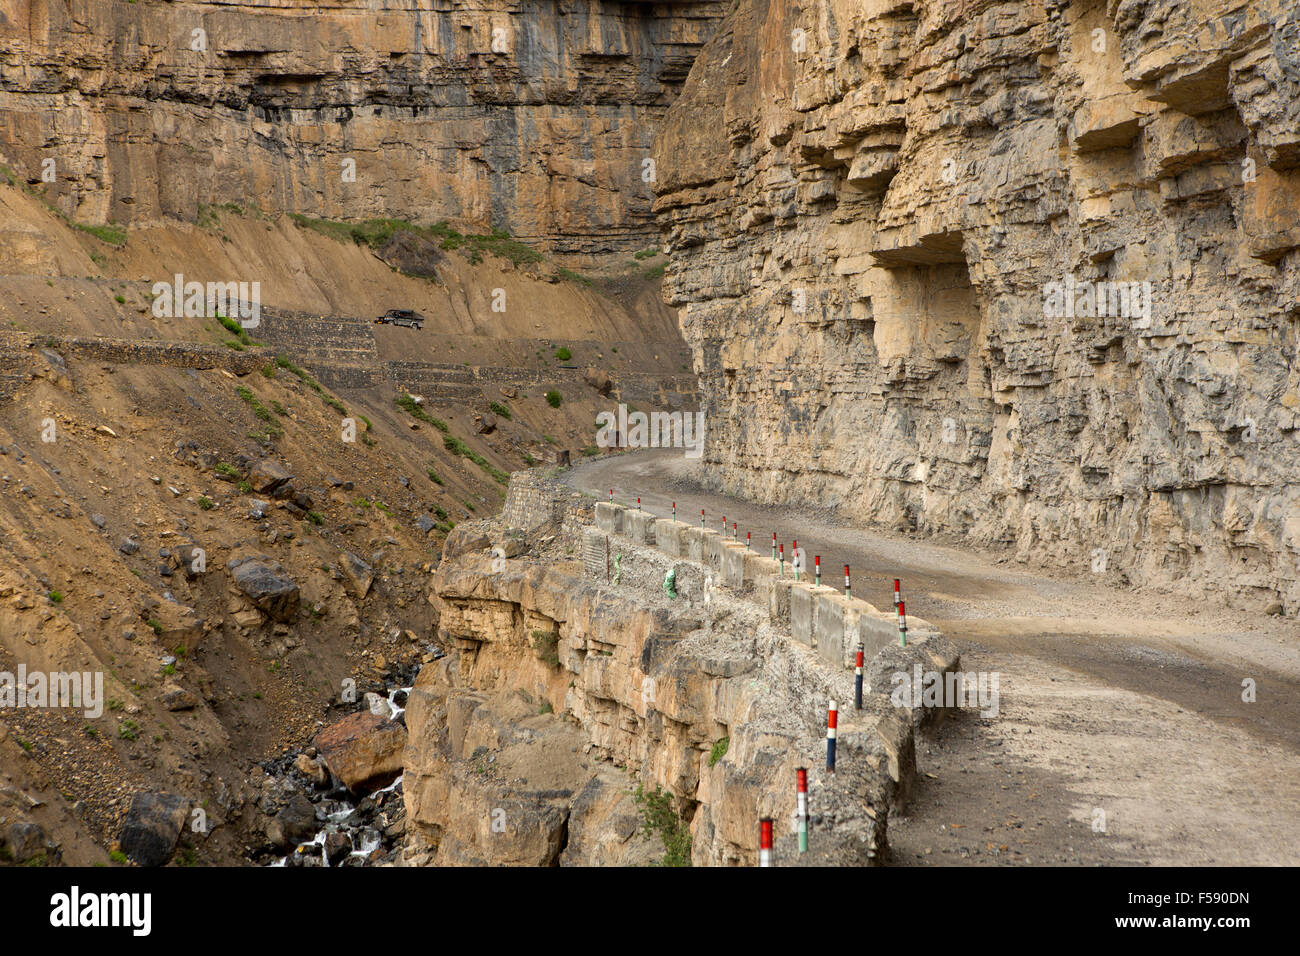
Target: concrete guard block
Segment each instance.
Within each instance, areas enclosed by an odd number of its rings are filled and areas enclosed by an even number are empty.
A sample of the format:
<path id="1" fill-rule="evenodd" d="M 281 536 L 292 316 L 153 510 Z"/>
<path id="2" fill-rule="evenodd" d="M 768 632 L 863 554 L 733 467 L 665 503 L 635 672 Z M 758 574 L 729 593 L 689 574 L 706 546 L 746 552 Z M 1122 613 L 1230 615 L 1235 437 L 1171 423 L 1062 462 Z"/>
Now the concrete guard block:
<path id="1" fill-rule="evenodd" d="M 627 509 L 622 506 L 609 502 L 597 502 L 595 511 L 597 527 L 608 534 L 622 534 L 624 530 L 624 514 Z"/>
<path id="2" fill-rule="evenodd" d="M 654 546 L 656 541 L 655 530 L 657 519 L 651 513 L 637 509 L 627 510 L 624 519 L 624 523 L 627 535 L 632 538 L 634 542 L 649 546 Z"/>
<path id="3" fill-rule="evenodd" d="M 793 578 L 769 578 L 770 583 L 769 602 L 769 620 L 775 626 L 782 629 L 791 627 L 791 593 L 794 585 Z"/>
<path id="4" fill-rule="evenodd" d="M 670 519 L 661 519 L 656 519 L 654 532 L 656 547 L 671 557 L 684 557 L 683 534 L 690 527 L 681 522 Z"/>
<path id="5" fill-rule="evenodd" d="M 746 580 L 745 574 L 747 550 L 744 545 L 728 543 L 724 548 L 722 556 L 722 581 L 725 586 L 737 592 L 745 590 Z"/>

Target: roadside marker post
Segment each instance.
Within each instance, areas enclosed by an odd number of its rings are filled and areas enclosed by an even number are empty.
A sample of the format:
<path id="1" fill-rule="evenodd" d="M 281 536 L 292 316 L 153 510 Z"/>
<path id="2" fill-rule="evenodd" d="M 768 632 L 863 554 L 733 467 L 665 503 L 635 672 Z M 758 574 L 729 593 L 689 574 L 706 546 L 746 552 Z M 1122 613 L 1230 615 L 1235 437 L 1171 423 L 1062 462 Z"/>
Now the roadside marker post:
<path id="1" fill-rule="evenodd" d="M 747 531 L 747 537 L 746 541 L 747 547 L 747 551 L 752 550 L 752 546 L 751 533 Z"/>
<path id="2" fill-rule="evenodd" d="M 800 572 L 798 554 L 797 539 L 792 540 L 792 560 L 794 564 L 794 573 L 795 581 L 799 582 L 799 570 Z"/>
<path id="3" fill-rule="evenodd" d="M 864 644 L 859 641 L 855 655 L 855 710 L 862 710 L 863 677 L 864 661 Z"/>
<path id="4" fill-rule="evenodd" d="M 772 534 L 772 559 L 775 560 L 777 559 L 777 533 L 774 531 Z"/>
<path id="5" fill-rule="evenodd" d="M 736 522 L 732 522 L 732 541 L 735 542 L 737 541 L 737 526 Z"/>
<path id="6" fill-rule="evenodd" d="M 614 498 L 614 489 L 610 488 L 609 491 L 609 502 L 613 504 Z"/>
<path id="7" fill-rule="evenodd" d="M 820 588 L 820 578 L 821 574 L 820 569 L 820 556 L 816 554 L 814 558 L 815 564 L 815 585 Z"/>
<path id="8" fill-rule="evenodd" d="M 784 548 L 783 543 L 779 545 L 780 553 L 780 557 L 779 559 L 780 563 L 779 576 L 783 578 L 784 576 Z"/>
<path id="9" fill-rule="evenodd" d="M 675 523 L 676 520 L 676 503 L 674 500 L 672 503 L 672 518 Z"/>
<path id="10" fill-rule="evenodd" d="M 705 509 L 702 508 L 700 514 L 701 514 L 700 525 L 702 532 L 705 528 Z"/>
<path id="11" fill-rule="evenodd" d="M 851 598 L 850 566 L 847 563 L 844 567 L 845 581 L 845 595 L 846 599 Z"/>
<path id="12" fill-rule="evenodd" d="M 828 773 L 835 773 L 836 748 L 837 712 L 835 700 L 830 700 L 828 711 L 827 738 L 827 763 L 826 768 Z"/>
<path id="13" fill-rule="evenodd" d="M 808 784 L 806 768 L 797 768 L 797 806 L 798 828 L 798 849 L 801 854 L 807 852 L 808 846 L 808 807 L 807 802 Z"/>
<path id="14" fill-rule="evenodd" d="M 896 609 L 899 605 L 901 600 L 900 585 L 900 579 L 894 579 L 894 602 Z"/>
<path id="15" fill-rule="evenodd" d="M 772 867 L 773 826 L 772 818 L 761 818 L 760 823 L 760 867 Z"/>
<path id="16" fill-rule="evenodd" d="M 900 647 L 907 647 L 906 640 L 907 628 L 905 610 L 905 603 L 900 600 L 898 607 L 899 633 L 900 637 Z"/>

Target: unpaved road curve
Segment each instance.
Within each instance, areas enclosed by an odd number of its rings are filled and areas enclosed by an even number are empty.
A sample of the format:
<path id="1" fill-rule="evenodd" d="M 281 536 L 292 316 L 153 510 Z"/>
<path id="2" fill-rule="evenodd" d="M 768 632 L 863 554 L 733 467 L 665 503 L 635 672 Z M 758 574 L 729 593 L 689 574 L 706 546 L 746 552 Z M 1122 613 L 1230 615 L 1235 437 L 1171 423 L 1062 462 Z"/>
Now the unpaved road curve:
<path id="1" fill-rule="evenodd" d="M 568 482 L 603 499 L 613 487 L 616 499 L 667 516 L 675 499 L 680 519 L 695 522 L 704 507 L 709 527 L 736 521 L 741 539 L 751 530 L 755 547 L 770 551 L 771 532 L 822 557 L 825 583 L 840 586 L 844 563 L 852 565 L 854 593 L 881 607 L 892 607 L 892 579 L 901 578 L 908 611 L 941 627 L 962 651 L 963 670 L 999 672 L 1000 712 L 989 719 L 967 710 L 918 743 L 922 780 L 907 816 L 890 819 L 893 862 L 905 864 L 1300 864 L 1300 652 L 1300 625 L 1289 619 L 1244 614 L 1211 602 L 1197 608 L 1182 598 L 1108 587 L 1009 567 L 997 557 L 871 529 L 851 528 L 834 516 L 744 502 L 703 488 L 701 468 L 675 451 L 646 450 L 585 461 L 568 472 Z M 1243 679 L 1255 680 L 1256 702 L 1242 702 Z"/>

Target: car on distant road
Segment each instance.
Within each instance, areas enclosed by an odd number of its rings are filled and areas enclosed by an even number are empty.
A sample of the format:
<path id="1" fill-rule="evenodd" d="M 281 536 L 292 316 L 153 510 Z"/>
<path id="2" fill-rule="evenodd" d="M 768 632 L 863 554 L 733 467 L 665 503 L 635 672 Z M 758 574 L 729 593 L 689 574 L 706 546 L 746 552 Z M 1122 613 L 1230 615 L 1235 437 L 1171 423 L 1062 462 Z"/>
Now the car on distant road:
<path id="1" fill-rule="evenodd" d="M 397 310 L 390 310 L 375 320 L 375 324 L 392 324 L 405 327 L 420 329 L 424 321 L 423 317 L 420 313 L 410 310 L 395 309 Z"/>

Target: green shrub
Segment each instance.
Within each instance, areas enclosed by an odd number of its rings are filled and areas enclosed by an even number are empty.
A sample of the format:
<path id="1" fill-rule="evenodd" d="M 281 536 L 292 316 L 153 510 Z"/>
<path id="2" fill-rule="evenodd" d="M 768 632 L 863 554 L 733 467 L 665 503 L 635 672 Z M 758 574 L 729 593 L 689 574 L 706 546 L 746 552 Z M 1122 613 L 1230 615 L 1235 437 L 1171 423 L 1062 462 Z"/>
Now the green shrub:
<path id="1" fill-rule="evenodd" d="M 201 510 L 208 511 L 214 507 L 214 502 L 206 496 L 200 496 L 197 503 Z"/>
<path id="2" fill-rule="evenodd" d="M 724 736 L 713 744 L 708 763 L 710 767 L 716 765 L 725 755 L 729 748 L 729 736 Z"/>
<path id="3" fill-rule="evenodd" d="M 558 645 L 559 635 L 555 632 L 543 630 L 532 630 L 532 642 L 534 651 L 538 659 L 549 666 L 554 667 L 561 666 L 558 654 Z"/>
<path id="4" fill-rule="evenodd" d="M 572 356 L 571 351 L 566 347 L 560 347 L 554 353 L 556 358 L 561 361 L 568 361 Z"/>
<path id="5" fill-rule="evenodd" d="M 557 409 L 561 406 L 563 399 L 561 393 L 555 390 L 550 390 L 545 393 L 545 399 L 550 406 Z"/>
<path id="6" fill-rule="evenodd" d="M 52 603 L 56 604 L 61 604 L 64 599 L 64 594 L 56 589 L 49 592 L 49 597 Z"/>
<path id="7" fill-rule="evenodd" d="M 507 420 L 512 420 L 511 412 L 504 404 L 497 402 L 492 402 L 489 406 L 490 411 L 496 415 Z"/>
<path id="8" fill-rule="evenodd" d="M 639 783 L 634 792 L 634 799 L 642 815 L 642 833 L 648 837 L 658 835 L 666 852 L 658 865 L 668 867 L 691 867 L 691 849 L 692 841 L 687 824 L 673 808 L 672 795 L 657 787 L 653 793 L 647 792 Z"/>
<path id="9" fill-rule="evenodd" d="M 394 400 L 397 406 L 419 420 L 431 425 L 444 433 L 449 433 L 449 427 L 446 422 L 431 416 L 420 406 L 410 394 L 403 392 Z"/>

